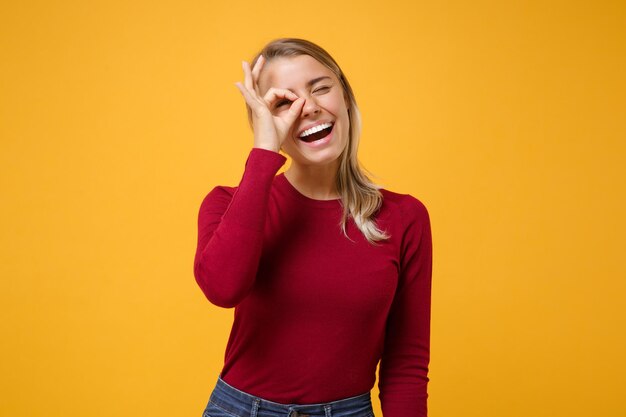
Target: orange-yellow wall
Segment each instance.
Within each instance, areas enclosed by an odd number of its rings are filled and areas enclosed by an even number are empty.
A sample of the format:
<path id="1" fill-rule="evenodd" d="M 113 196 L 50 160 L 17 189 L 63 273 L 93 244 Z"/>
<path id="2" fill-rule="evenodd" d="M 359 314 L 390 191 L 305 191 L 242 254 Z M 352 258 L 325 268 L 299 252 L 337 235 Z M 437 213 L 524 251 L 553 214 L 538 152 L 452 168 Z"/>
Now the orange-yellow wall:
<path id="1" fill-rule="evenodd" d="M 547 1 L 355 2 L 109 1 L 6 1 L 0 7 L 0 185 L 1 364 L 0 411 L 1 416 L 200 416 L 220 370 L 233 312 L 209 304 L 195 283 L 192 269 L 199 203 L 215 184 L 238 185 L 252 141 L 242 97 L 233 82 L 243 80 L 240 63 L 272 38 L 284 36 L 304 37 L 322 45 L 339 61 L 355 90 L 364 120 L 360 159 L 391 190 L 413 194 L 428 206 L 432 220 L 434 255 L 430 412 L 431 417 L 626 416 L 625 270 L 626 4 L 618 1 Z M 372 390 L 377 417 L 381 417 L 377 387 Z"/>

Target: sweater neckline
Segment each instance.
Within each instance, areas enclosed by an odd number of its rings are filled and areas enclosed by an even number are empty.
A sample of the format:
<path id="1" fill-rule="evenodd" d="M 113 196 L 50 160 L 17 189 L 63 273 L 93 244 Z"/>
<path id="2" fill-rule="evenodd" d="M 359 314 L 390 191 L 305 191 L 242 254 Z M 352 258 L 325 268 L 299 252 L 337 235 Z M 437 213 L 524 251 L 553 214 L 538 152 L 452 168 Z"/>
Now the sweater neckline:
<path id="1" fill-rule="evenodd" d="M 284 172 L 282 172 L 276 176 L 278 186 L 287 194 L 293 198 L 309 206 L 315 207 L 330 208 L 335 208 L 341 206 L 341 199 L 320 200 L 311 198 L 303 194 L 294 187 L 289 181 L 284 174 Z"/>

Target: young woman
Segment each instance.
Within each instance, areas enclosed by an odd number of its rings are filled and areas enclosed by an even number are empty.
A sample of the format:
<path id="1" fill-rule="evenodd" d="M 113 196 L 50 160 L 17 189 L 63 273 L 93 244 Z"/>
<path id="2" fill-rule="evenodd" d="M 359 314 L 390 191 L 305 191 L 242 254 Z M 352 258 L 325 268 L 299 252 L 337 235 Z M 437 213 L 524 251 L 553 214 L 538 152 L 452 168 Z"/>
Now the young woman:
<path id="1" fill-rule="evenodd" d="M 379 361 L 379 388 L 383 417 L 427 417 L 427 392 L 430 340 L 432 242 L 428 210 L 416 197 L 386 190 L 369 181 L 357 158 L 360 130 L 359 112 L 351 86 L 335 60 L 320 46 L 299 38 L 281 38 L 268 43 L 249 64 L 243 61 L 244 83 L 235 83 L 246 102 L 249 122 L 255 136 L 239 186 L 215 186 L 204 199 L 199 210 L 197 248 L 194 265 L 195 279 L 208 300 L 218 307 L 235 308 L 234 321 L 226 348 L 225 361 L 204 413 L 203 417 L 373 417 L 371 394 Z M 275 175 L 287 160 L 282 151 L 292 159 L 285 173 Z"/>

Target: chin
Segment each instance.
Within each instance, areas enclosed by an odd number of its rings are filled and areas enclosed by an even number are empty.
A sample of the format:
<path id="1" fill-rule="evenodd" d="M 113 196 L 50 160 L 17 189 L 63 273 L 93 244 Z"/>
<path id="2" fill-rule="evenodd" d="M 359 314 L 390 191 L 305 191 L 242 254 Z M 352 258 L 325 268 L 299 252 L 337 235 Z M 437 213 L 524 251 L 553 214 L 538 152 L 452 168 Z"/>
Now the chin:
<path id="1" fill-rule="evenodd" d="M 339 156 L 342 154 L 333 149 L 326 149 L 311 153 L 312 152 L 301 151 L 299 148 L 296 152 L 286 151 L 286 153 L 290 156 L 292 160 L 304 165 L 325 165 L 331 163 L 339 158 Z"/>
<path id="2" fill-rule="evenodd" d="M 290 142 L 287 147 L 283 147 L 282 150 L 291 157 L 292 160 L 304 165 L 326 165 L 334 162 L 339 158 L 348 145 L 348 140 L 340 140 L 341 144 L 339 147 L 335 139 L 340 139 L 339 137 L 335 137 L 328 145 L 317 148 L 309 148 L 305 143 Z"/>
<path id="3" fill-rule="evenodd" d="M 335 155 L 328 157 L 312 158 L 308 158 L 304 156 L 300 157 L 298 161 L 298 162 L 304 165 L 317 165 L 322 166 L 326 165 L 331 164 L 338 160 L 339 156 L 340 155 Z"/>

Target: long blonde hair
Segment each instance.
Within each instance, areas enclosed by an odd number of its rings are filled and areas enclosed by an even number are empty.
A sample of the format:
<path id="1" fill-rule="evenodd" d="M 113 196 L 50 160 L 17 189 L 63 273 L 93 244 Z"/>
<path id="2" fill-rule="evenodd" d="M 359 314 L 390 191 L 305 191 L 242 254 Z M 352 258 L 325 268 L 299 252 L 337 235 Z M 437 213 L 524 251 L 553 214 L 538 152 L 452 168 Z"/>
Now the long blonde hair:
<path id="1" fill-rule="evenodd" d="M 341 83 L 345 95 L 349 100 L 349 106 L 348 110 L 350 123 L 348 144 L 340 156 L 340 163 L 336 179 L 336 186 L 341 199 L 343 210 L 340 226 L 345 236 L 349 238 L 346 231 L 346 222 L 350 216 L 369 243 L 376 245 L 379 240 L 387 239 L 391 236 L 378 228 L 374 218 L 383 203 L 383 197 L 379 189 L 384 188 L 371 181 L 366 172 L 373 175 L 360 164 L 357 155 L 361 132 L 361 117 L 352 88 L 339 66 L 329 53 L 319 46 L 307 40 L 296 38 L 278 38 L 268 43 L 254 57 L 251 62 L 251 68 L 262 54 L 268 62 L 274 58 L 283 57 L 291 57 L 301 55 L 309 55 L 331 70 Z M 252 129 L 252 110 L 246 102 L 249 124 Z"/>

